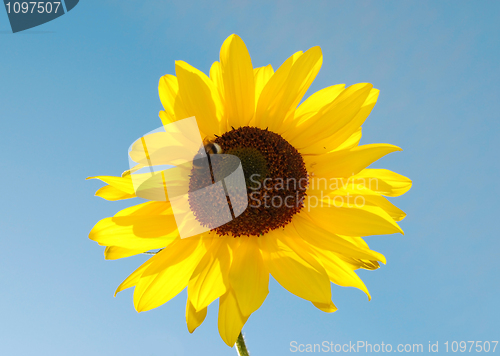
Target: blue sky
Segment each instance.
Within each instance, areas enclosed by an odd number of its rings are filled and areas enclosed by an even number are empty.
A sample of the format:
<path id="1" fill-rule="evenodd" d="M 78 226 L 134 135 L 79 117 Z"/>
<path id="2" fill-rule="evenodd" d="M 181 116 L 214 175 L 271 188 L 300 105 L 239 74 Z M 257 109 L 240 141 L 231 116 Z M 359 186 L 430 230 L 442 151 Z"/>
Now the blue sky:
<path id="1" fill-rule="evenodd" d="M 266 303 L 251 316 L 244 329 L 250 350 L 255 355 L 290 355 L 290 342 L 307 343 L 363 341 L 396 344 L 439 342 L 439 353 L 444 353 L 444 341 L 500 340 L 500 310 L 497 303 L 500 287 L 498 220 L 499 131 L 500 31 L 498 2 L 428 1 L 372 1 L 184 2 L 82 1 L 71 12 L 45 25 L 12 35 L 5 11 L 0 11 L 0 107 L 2 167 L 0 181 L 4 188 L 0 208 L 0 264 L 2 291 L 0 297 L 0 355 L 236 355 L 220 338 L 217 329 L 217 302 L 210 308 L 206 322 L 192 335 L 188 333 L 184 320 L 185 292 L 157 310 L 139 314 L 133 309 L 131 289 L 113 298 L 115 287 L 147 257 L 138 256 L 116 261 L 104 261 L 103 248 L 88 239 L 88 233 L 96 222 L 133 203 L 129 201 L 108 202 L 92 195 L 102 184 L 84 179 L 93 175 L 119 175 L 128 166 L 127 148 L 139 136 L 160 126 L 157 86 L 160 76 L 174 72 L 174 61 L 181 59 L 207 73 L 225 37 L 236 32 L 247 44 L 255 67 L 271 63 L 276 69 L 290 54 L 319 44 L 324 52 L 323 67 L 308 94 L 336 83 L 369 82 L 381 90 L 380 100 L 364 126 L 362 143 L 392 143 L 404 149 L 375 163 L 373 167 L 390 169 L 412 178 L 414 186 L 405 196 L 392 200 L 409 215 L 401 224 L 405 235 L 367 237 L 370 247 L 384 254 L 389 262 L 378 271 L 359 271 L 372 295 L 372 302 L 360 290 L 332 286 L 333 300 L 340 309 L 332 314 L 324 314 L 272 281 Z"/>

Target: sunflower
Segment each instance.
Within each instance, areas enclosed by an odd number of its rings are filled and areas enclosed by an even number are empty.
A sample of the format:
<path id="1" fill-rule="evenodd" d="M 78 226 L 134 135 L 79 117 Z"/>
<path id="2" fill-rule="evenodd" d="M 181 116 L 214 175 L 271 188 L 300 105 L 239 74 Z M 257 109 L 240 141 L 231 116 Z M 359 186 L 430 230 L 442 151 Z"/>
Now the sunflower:
<path id="1" fill-rule="evenodd" d="M 370 298 L 368 289 L 354 271 L 361 268 L 371 270 L 379 268 L 379 262 L 386 263 L 383 255 L 370 249 L 361 237 L 371 235 L 403 233 L 397 224 L 406 214 L 384 198 L 402 195 L 412 187 L 410 179 L 388 170 L 365 168 L 385 155 L 402 149 L 389 144 L 359 145 L 362 125 L 376 103 L 379 91 L 367 82 L 346 87 L 342 84 L 330 86 L 311 95 L 299 105 L 322 65 L 322 50 L 318 47 L 293 54 L 275 72 L 271 65 L 255 68 L 244 42 L 236 35 L 230 35 L 223 44 L 220 53 L 220 62 L 213 63 L 208 76 L 183 61 L 175 62 L 176 76 L 167 74 L 159 80 L 159 94 L 164 110 L 159 113 L 163 126 L 194 115 L 202 135 L 214 140 L 224 152 L 237 156 L 241 161 L 248 190 L 248 206 L 243 213 L 225 224 L 181 240 L 169 201 L 151 201 L 130 207 L 98 222 L 88 236 L 105 247 L 105 259 L 116 259 L 159 250 L 119 285 L 115 293 L 134 286 L 133 303 L 138 312 L 150 310 L 167 302 L 187 287 L 186 322 L 191 333 L 204 321 L 209 305 L 219 298 L 218 324 L 220 335 L 227 345 L 233 346 L 249 316 L 261 306 L 267 296 L 270 275 L 288 291 L 308 301 L 325 313 L 338 310 L 331 300 L 330 281 L 340 286 L 360 288 Z M 136 197 L 130 171 L 120 177 L 98 176 L 107 185 L 97 190 L 96 195 L 111 201 Z"/>

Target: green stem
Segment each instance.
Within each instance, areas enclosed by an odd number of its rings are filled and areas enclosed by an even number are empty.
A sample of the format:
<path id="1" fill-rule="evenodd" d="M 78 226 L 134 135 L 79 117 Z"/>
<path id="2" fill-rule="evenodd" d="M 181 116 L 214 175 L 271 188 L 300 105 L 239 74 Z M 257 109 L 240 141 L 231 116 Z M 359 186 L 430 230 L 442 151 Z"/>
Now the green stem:
<path id="1" fill-rule="evenodd" d="M 236 343 L 238 354 L 240 356 L 249 356 L 249 353 L 246 346 L 242 333 L 240 333 L 237 339 Z"/>

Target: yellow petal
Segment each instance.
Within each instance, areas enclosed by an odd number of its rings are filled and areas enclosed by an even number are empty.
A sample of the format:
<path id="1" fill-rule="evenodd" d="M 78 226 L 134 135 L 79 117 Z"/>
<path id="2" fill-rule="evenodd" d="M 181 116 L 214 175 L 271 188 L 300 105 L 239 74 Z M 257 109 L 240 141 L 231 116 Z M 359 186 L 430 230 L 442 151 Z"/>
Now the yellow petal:
<path id="1" fill-rule="evenodd" d="M 210 77 L 214 84 L 217 87 L 223 106 L 225 101 L 224 96 L 224 87 L 222 75 L 222 71 L 220 62 L 216 61 L 211 65 L 210 72 L 209 71 Z M 226 130 L 227 123 L 222 122 L 225 126 L 221 127 L 222 132 L 228 131 Z"/>
<path id="2" fill-rule="evenodd" d="M 329 151 L 343 149 L 352 147 L 353 135 L 357 133 L 356 137 L 361 138 L 361 126 L 369 115 L 376 103 L 380 90 L 372 88 L 363 104 L 355 116 L 353 116 L 351 120 L 340 121 L 343 126 L 339 126 L 337 130 L 330 136 L 326 139 L 309 144 L 309 146 L 300 152 L 311 152 L 313 149 L 315 154 L 323 153 L 328 151 L 322 150 L 320 144 L 326 140 L 329 142 L 322 145 L 328 147 Z M 325 115 L 322 117 L 318 117 L 316 125 L 331 125 L 332 123 L 327 121 L 333 118 L 329 115 Z M 291 130 L 296 130 L 299 134 L 307 125 L 302 125 L 303 121 L 299 121 L 296 128 L 289 129 Z M 354 146 L 359 143 L 359 139 L 358 139 Z M 313 117 L 310 113 L 308 117 Z M 346 140 L 350 140 L 352 142 L 346 142 Z"/>
<path id="3" fill-rule="evenodd" d="M 188 329 L 189 332 L 193 334 L 194 330 L 202 324 L 207 314 L 207 308 L 203 308 L 202 310 L 198 311 L 195 309 L 189 299 L 188 297 L 187 299 L 186 312 L 186 321 Z"/>
<path id="4" fill-rule="evenodd" d="M 391 216 L 394 221 L 401 221 L 406 217 L 406 213 L 394 205 L 385 198 L 381 196 L 369 195 L 371 196 L 364 196 L 368 204 L 376 205 L 381 208 L 385 211 Z"/>
<path id="5" fill-rule="evenodd" d="M 363 269 L 374 270 L 380 268 L 380 266 L 376 258 L 370 259 L 361 259 L 353 258 L 340 254 L 336 255 L 349 267 L 354 271 L 361 268 Z M 369 250 L 370 248 L 366 243 L 361 237 L 347 236 L 341 236 L 345 239 L 360 247 L 364 248 Z M 381 262 L 386 263 L 385 256 L 381 255 L 383 259 Z"/>
<path id="6" fill-rule="evenodd" d="M 220 59 L 224 89 L 224 96 L 228 121 L 229 126 L 239 127 L 248 125 L 254 114 L 255 110 L 255 83 L 251 59 L 246 46 L 240 37 L 234 34 L 225 39 L 220 52 Z"/>
<path id="7" fill-rule="evenodd" d="M 270 63 L 269 65 L 268 65 L 264 67 L 259 67 L 254 69 L 255 85 L 255 106 L 257 106 L 258 100 L 261 94 L 263 89 L 271 77 L 273 76 L 274 72 L 273 68 L 272 67 Z"/>
<path id="8" fill-rule="evenodd" d="M 116 246 L 130 249 L 146 251 L 164 247 L 179 237 L 173 216 L 169 219 L 161 216 L 152 218 L 142 217 L 107 218 L 98 222 L 91 231 L 89 235 L 90 239 L 104 246 Z"/>
<path id="9" fill-rule="evenodd" d="M 139 254 L 145 252 L 145 250 L 139 249 L 128 249 L 116 246 L 107 246 L 104 253 L 106 261 L 107 260 L 114 260 L 122 258 L 128 257 Z"/>
<path id="10" fill-rule="evenodd" d="M 159 92 L 159 96 L 165 111 L 160 112 L 160 117 L 164 125 L 166 125 L 172 122 L 188 117 L 188 114 L 181 102 L 178 93 L 179 89 L 178 82 L 177 78 L 173 75 L 167 74 L 160 78 L 158 88 Z"/>
<path id="11" fill-rule="evenodd" d="M 366 236 L 373 235 L 390 234 L 399 232 L 403 234 L 401 229 L 388 213 L 378 206 L 371 205 L 367 202 L 357 201 L 357 204 L 352 201 L 348 201 L 334 197 L 329 201 L 324 199 L 319 202 L 306 200 L 304 209 L 313 222 L 324 229 L 338 235 L 357 236 Z"/>
<path id="12" fill-rule="evenodd" d="M 375 251 L 371 250 L 363 239 L 359 237 L 334 234 L 327 230 L 318 226 L 311 222 L 306 213 L 294 217 L 293 224 L 300 235 L 314 250 L 316 254 L 321 260 L 332 282 L 345 286 L 338 280 L 332 280 L 331 272 L 332 264 L 330 257 L 332 253 L 341 260 L 344 265 L 341 267 L 347 267 L 353 270 L 361 268 L 373 270 L 379 268 L 378 260 L 386 264 L 386 258 L 381 254 Z M 368 293 L 366 289 L 363 285 L 353 285 L 352 286 L 359 288 Z M 330 258 L 325 262 L 325 258 Z M 328 224 L 325 224 L 326 229 Z"/>
<path id="13" fill-rule="evenodd" d="M 352 120 L 346 122 L 344 126 L 337 130 L 331 138 L 331 145 L 337 147 L 341 145 L 354 133 L 359 129 L 371 112 L 377 101 L 379 94 L 379 89 L 372 88 L 369 93 L 361 108 Z"/>
<path id="14" fill-rule="evenodd" d="M 298 149 L 306 148 L 311 142 L 322 140 L 335 134 L 341 133 L 343 129 L 354 119 L 361 109 L 372 89 L 372 85 L 368 83 L 359 83 L 351 86 L 344 90 L 333 102 L 323 107 L 314 115 L 306 120 L 301 121 L 294 129 L 285 133 L 284 136 L 292 145 Z M 344 140 L 351 135 L 349 134 Z"/>
<path id="15" fill-rule="evenodd" d="M 134 306 L 138 312 L 150 310 L 159 306 L 165 303 L 177 295 L 186 287 L 193 272 L 201 259 L 206 252 L 206 247 L 201 238 L 190 238 L 177 240 L 154 256 L 158 258 L 143 273 L 134 291 Z"/>
<path id="16" fill-rule="evenodd" d="M 220 129 L 220 121 L 223 116 L 223 107 L 218 90 L 213 82 L 203 73 L 197 69 L 182 61 L 176 61 L 176 72 L 179 85 L 179 95 L 187 111 L 187 117 L 195 116 L 201 132 L 205 135 L 221 134 Z"/>
<path id="17" fill-rule="evenodd" d="M 130 275 L 120 284 L 116 290 L 114 295 L 116 296 L 119 292 L 134 286 L 137 284 L 141 277 L 143 272 L 149 267 L 152 262 L 154 262 L 157 255 L 155 255 L 149 259 L 145 262 Z"/>
<path id="18" fill-rule="evenodd" d="M 222 238 L 215 238 L 213 243 L 194 271 L 188 285 L 188 296 L 196 310 L 202 310 L 227 291 L 228 283 L 228 276 L 230 265 L 230 253 L 228 243 Z"/>
<path id="19" fill-rule="evenodd" d="M 411 187 L 411 182 L 407 177 L 400 176 L 401 181 L 386 181 L 377 177 L 376 173 L 361 173 L 367 171 L 379 171 L 375 169 L 364 169 L 359 173 L 350 177 L 335 178 L 331 177 L 328 178 L 315 175 L 310 181 L 307 190 L 308 199 L 313 200 L 317 197 L 340 196 L 344 196 L 352 202 L 357 196 L 361 195 L 360 200 L 364 201 L 366 197 L 371 196 L 375 199 L 381 195 L 393 196 L 399 193 L 403 194 L 408 189 Z M 387 205 L 384 199 L 378 199 L 382 205 Z M 349 194 L 352 197 L 348 198 Z"/>
<path id="20" fill-rule="evenodd" d="M 160 111 L 159 113 L 159 117 L 163 125 L 165 126 L 174 122 L 178 120 L 177 117 L 182 118 L 186 118 L 187 116 L 187 114 L 183 114 L 179 115 L 177 112 L 175 117 L 168 114 L 167 113 L 166 111 Z"/>
<path id="21" fill-rule="evenodd" d="M 201 142 L 199 133 L 196 132 L 196 124 L 189 129 L 195 131 L 185 135 L 182 133 L 177 134 L 163 131 L 151 133 L 143 136 L 133 143 L 129 151 L 129 156 L 132 161 L 138 163 L 130 170 L 136 174 L 131 175 L 127 175 L 123 178 L 133 179 L 134 186 L 137 188 L 143 182 L 148 180 L 151 176 L 148 169 L 142 173 L 136 172 L 143 167 L 166 165 L 171 165 L 176 166 L 181 165 L 192 158 L 197 152 L 197 149 Z M 161 174 L 156 174 L 156 176 L 161 176 Z"/>
<path id="22" fill-rule="evenodd" d="M 343 238 L 360 247 L 363 248 L 369 249 L 369 247 L 365 240 L 364 239 L 360 237 L 348 236 L 342 236 Z M 385 262 L 385 259 L 384 260 Z"/>
<path id="23" fill-rule="evenodd" d="M 326 105 L 331 103 L 343 92 L 345 88 L 345 84 L 338 84 L 320 90 L 316 92 L 307 98 L 297 109 L 295 115 L 295 119 L 298 125 L 314 115 L 319 111 Z"/>
<path id="24" fill-rule="evenodd" d="M 379 263 L 375 261 L 356 259 L 349 258 L 344 256 L 340 256 L 338 257 L 342 260 L 349 266 L 354 270 L 360 269 L 375 270 L 379 268 L 381 268 L 380 267 Z"/>
<path id="25" fill-rule="evenodd" d="M 369 165 L 387 154 L 397 151 L 403 150 L 396 146 L 388 144 L 370 144 L 368 145 L 358 146 L 350 150 L 336 151 L 316 156 L 304 156 L 309 171 L 314 173 L 315 176 L 326 177 L 350 177 L 358 173 Z"/>
<path id="26" fill-rule="evenodd" d="M 350 266 L 341 259 L 334 253 L 331 251 L 320 249 L 315 249 L 317 255 L 320 259 L 327 272 L 331 282 L 344 287 L 354 287 L 364 291 L 370 300 L 371 297 L 364 283 L 350 267 Z"/>
<path id="27" fill-rule="evenodd" d="M 89 235 L 90 239 L 95 241 L 102 245 L 122 247 L 126 249 L 147 251 L 153 249 L 161 248 L 166 246 L 179 237 L 174 216 L 166 213 L 170 207 L 168 203 L 162 202 L 149 202 L 125 209 L 118 213 L 113 218 L 106 218 L 98 222 L 91 231 Z"/>
<path id="28" fill-rule="evenodd" d="M 364 169 L 356 175 L 353 179 L 358 180 L 362 180 L 367 187 L 382 194 L 382 195 L 394 197 L 402 195 L 408 191 L 412 187 L 412 182 L 409 178 L 385 169 Z"/>
<path id="29" fill-rule="evenodd" d="M 356 131 L 349 136 L 341 145 L 335 148 L 335 150 L 338 150 L 351 149 L 359 145 L 360 140 L 362 136 L 362 129 L 360 126 Z"/>
<path id="30" fill-rule="evenodd" d="M 330 231 L 320 227 L 313 223 L 314 220 L 307 219 L 305 214 L 294 216 L 293 225 L 303 240 L 317 248 L 335 252 L 349 257 L 362 259 L 379 260 L 385 262 L 384 256 L 377 252 L 360 246 L 339 235 L 334 234 Z M 329 220 L 324 223 L 333 225 L 331 220 Z"/>
<path id="31" fill-rule="evenodd" d="M 313 142 L 305 148 L 301 148 L 299 152 L 303 155 L 317 155 L 327 153 L 332 151 L 347 150 L 354 148 L 359 145 L 360 140 L 362 136 L 362 127 L 355 131 L 352 135 L 339 146 L 336 146 L 336 143 L 332 136 L 322 140 Z"/>
<path id="32" fill-rule="evenodd" d="M 126 208 L 116 213 L 113 217 L 127 217 L 125 216 L 134 217 L 142 216 L 147 217 L 151 217 L 163 215 L 172 215 L 171 206 L 169 202 L 161 202 L 151 201 Z"/>
<path id="33" fill-rule="evenodd" d="M 264 265 L 261 253 L 255 237 L 240 237 L 240 245 L 234 252 L 233 261 L 229 275 L 230 282 L 243 315 L 248 316 L 259 308 L 264 301 L 268 293 L 269 273 Z"/>
<path id="34" fill-rule="evenodd" d="M 219 303 L 218 326 L 220 336 L 228 346 L 233 347 L 242 329 L 248 318 L 249 317 L 243 315 L 240 309 L 233 291 L 230 288 L 224 295 L 220 297 Z"/>
<path id="35" fill-rule="evenodd" d="M 261 108 L 260 111 L 264 110 L 266 106 L 270 104 L 272 98 L 268 97 L 266 98 L 262 97 L 262 92 L 269 93 L 276 93 L 282 90 L 289 75 L 294 63 L 303 55 L 303 51 L 298 51 L 288 58 L 278 69 L 266 82 L 263 86 L 259 100 L 256 105 Z M 256 117 L 256 125 L 261 123 L 259 114 Z"/>
<path id="36" fill-rule="evenodd" d="M 356 270 L 360 268 L 364 269 L 373 270 L 380 268 L 378 261 L 377 263 L 377 258 L 366 259 L 362 259 L 352 258 L 342 254 L 336 254 L 352 271 Z M 366 242 L 360 237 L 348 236 L 340 236 L 361 248 L 375 252 L 370 249 Z M 386 261 L 385 256 L 379 254 L 381 260 L 385 265 Z"/>
<path id="37" fill-rule="evenodd" d="M 135 191 L 133 185 L 130 175 L 124 177 L 106 176 L 99 176 L 89 177 L 86 179 L 98 179 L 123 192 L 131 195 L 135 195 Z"/>
<path id="38" fill-rule="evenodd" d="M 290 292 L 300 297 L 313 302 L 325 303 L 329 303 L 331 299 L 331 291 L 328 277 L 323 267 L 312 254 L 309 253 L 309 249 L 297 238 L 290 238 L 284 235 L 291 232 L 290 225 L 288 225 L 285 232 L 279 230 L 275 230 L 268 233 L 263 238 L 259 238 L 259 242 L 263 255 L 265 265 L 277 282 Z"/>
<path id="39" fill-rule="evenodd" d="M 332 313 L 338 310 L 338 309 L 334 304 L 334 303 L 330 301 L 329 303 L 320 303 L 312 302 L 312 303 L 314 306 L 322 311 L 329 313 Z"/>
<path id="40" fill-rule="evenodd" d="M 295 54 L 286 61 L 276 72 L 271 78 L 263 89 L 258 101 L 256 113 L 256 125 L 261 128 L 268 128 L 274 132 L 283 132 L 286 128 L 284 121 L 290 115 L 289 121 L 293 116 L 294 112 L 298 104 L 321 68 L 322 60 L 322 53 L 320 47 L 313 47 L 303 54 Z"/>
<path id="41" fill-rule="evenodd" d="M 110 185 L 107 185 L 103 187 L 96 191 L 95 195 L 107 200 L 111 201 L 115 201 L 119 200 L 128 199 L 136 197 L 136 195 L 134 194 L 129 194 Z"/>

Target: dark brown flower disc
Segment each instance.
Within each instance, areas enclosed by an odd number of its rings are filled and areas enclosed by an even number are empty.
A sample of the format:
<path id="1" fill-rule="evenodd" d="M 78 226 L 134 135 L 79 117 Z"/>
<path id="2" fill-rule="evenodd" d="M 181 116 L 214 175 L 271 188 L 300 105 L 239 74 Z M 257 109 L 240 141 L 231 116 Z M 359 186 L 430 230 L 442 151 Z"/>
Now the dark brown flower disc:
<path id="1" fill-rule="evenodd" d="M 283 138 L 279 134 L 254 127 L 246 126 L 230 130 L 214 141 L 222 148 L 224 154 L 230 154 L 236 156 L 240 159 L 245 177 L 248 200 L 248 206 L 243 213 L 224 225 L 213 228 L 219 235 L 240 236 L 258 236 L 275 229 L 283 227 L 291 221 L 293 216 L 303 208 L 308 182 L 308 177 L 304 162 L 299 152 Z M 203 217 L 207 207 L 203 207 L 190 200 L 191 209 L 201 224 L 211 228 L 208 223 L 204 224 Z M 200 181 L 193 170 L 190 186 L 192 192 L 198 187 L 205 186 L 209 182 Z M 221 204 L 226 202 L 214 202 L 214 204 Z M 232 206 L 228 199 L 228 206 Z M 211 208 L 217 210 L 216 206 Z"/>

